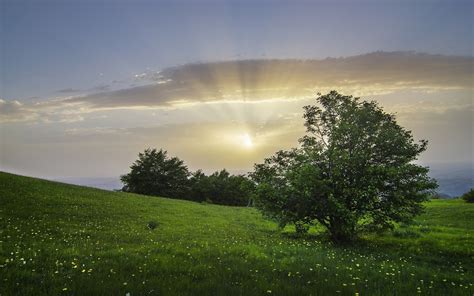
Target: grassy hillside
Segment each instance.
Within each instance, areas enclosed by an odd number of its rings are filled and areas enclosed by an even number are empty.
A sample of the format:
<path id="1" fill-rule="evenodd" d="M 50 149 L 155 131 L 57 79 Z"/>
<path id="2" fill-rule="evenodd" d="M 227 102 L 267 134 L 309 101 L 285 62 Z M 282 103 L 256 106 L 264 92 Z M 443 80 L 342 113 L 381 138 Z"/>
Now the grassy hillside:
<path id="1" fill-rule="evenodd" d="M 331 244 L 319 229 L 312 229 L 311 234 L 304 238 L 296 238 L 291 227 L 280 233 L 275 224 L 267 221 L 254 209 L 220 206 L 122 193 L 117 193 L 0 173 L 0 295 L 52 295 L 61 294 L 90 295 L 95 294 L 130 295 L 260 295 L 264 294 L 283 295 L 411 295 L 419 293 L 429 295 L 472 295 L 474 291 L 474 205 L 456 201 L 439 200 L 428 203 L 426 213 L 418 218 L 414 225 L 401 227 L 380 237 L 372 236 L 364 237 L 358 244 L 348 247 L 338 247 Z M 148 221 L 156 221 L 158 225 L 153 231 L 147 228 Z"/>

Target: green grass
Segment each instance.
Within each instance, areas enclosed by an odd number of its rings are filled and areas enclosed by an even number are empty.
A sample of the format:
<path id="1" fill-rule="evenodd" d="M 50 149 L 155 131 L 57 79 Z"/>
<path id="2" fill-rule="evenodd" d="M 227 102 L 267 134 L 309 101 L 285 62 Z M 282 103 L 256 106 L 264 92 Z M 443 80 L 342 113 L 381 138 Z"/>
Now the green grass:
<path id="1" fill-rule="evenodd" d="M 366 236 L 354 245 L 342 247 L 331 244 L 320 229 L 312 229 L 308 236 L 298 239 L 291 227 L 279 232 L 275 223 L 264 220 L 255 209 L 230 207 L 105 191 L 0 173 L 0 295 L 98 295 L 231 295 L 356 295 L 472 295 L 474 291 L 474 205 L 457 200 L 438 200 L 427 203 L 426 213 L 418 218 L 413 225 L 404 225 L 382 236 Z M 146 227 L 151 220 L 158 224 L 153 231 Z"/>

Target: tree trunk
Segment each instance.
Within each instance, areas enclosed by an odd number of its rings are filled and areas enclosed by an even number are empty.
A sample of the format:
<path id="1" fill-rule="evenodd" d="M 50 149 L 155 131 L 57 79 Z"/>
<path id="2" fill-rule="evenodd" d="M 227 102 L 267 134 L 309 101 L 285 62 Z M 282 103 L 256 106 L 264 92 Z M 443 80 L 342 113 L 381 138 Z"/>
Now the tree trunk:
<path id="1" fill-rule="evenodd" d="M 338 219 L 334 219 L 329 226 L 328 229 L 330 236 L 333 242 L 338 243 L 345 243 L 350 242 L 356 239 L 355 225 L 352 225 L 352 223 Z"/>

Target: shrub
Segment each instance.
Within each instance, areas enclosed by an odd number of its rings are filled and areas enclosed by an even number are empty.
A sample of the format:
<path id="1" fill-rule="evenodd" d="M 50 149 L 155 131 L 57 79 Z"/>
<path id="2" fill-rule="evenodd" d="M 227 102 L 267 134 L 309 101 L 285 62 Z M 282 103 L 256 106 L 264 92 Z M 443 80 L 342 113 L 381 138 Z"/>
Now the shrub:
<path id="1" fill-rule="evenodd" d="M 297 221 L 295 224 L 295 229 L 296 233 L 300 234 L 304 234 L 308 233 L 310 226 L 310 225 L 301 221 Z"/>
<path id="2" fill-rule="evenodd" d="M 474 188 L 471 188 L 470 191 L 469 191 L 462 195 L 462 199 L 469 203 L 474 203 Z"/>
<path id="3" fill-rule="evenodd" d="M 158 225 L 158 223 L 154 221 L 149 221 L 147 224 L 148 229 L 152 230 L 156 228 Z"/>

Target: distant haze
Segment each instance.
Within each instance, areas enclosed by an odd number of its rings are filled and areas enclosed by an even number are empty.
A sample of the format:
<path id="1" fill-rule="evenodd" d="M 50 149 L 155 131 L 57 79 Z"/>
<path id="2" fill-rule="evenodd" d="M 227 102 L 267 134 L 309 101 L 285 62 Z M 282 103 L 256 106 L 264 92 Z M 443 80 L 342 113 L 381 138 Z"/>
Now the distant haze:
<path id="1" fill-rule="evenodd" d="M 430 164 L 430 176 L 437 179 L 439 187 L 436 191 L 442 194 L 449 195 L 445 197 L 457 197 L 470 190 L 470 188 L 474 188 L 474 164 L 464 163 L 462 164 Z M 117 190 L 121 189 L 123 185 L 121 182 L 119 176 L 116 177 L 78 178 L 73 177 L 53 178 L 53 180 L 66 183 L 91 187 L 108 190 Z M 234 172 L 237 173 L 247 173 L 245 172 Z"/>

